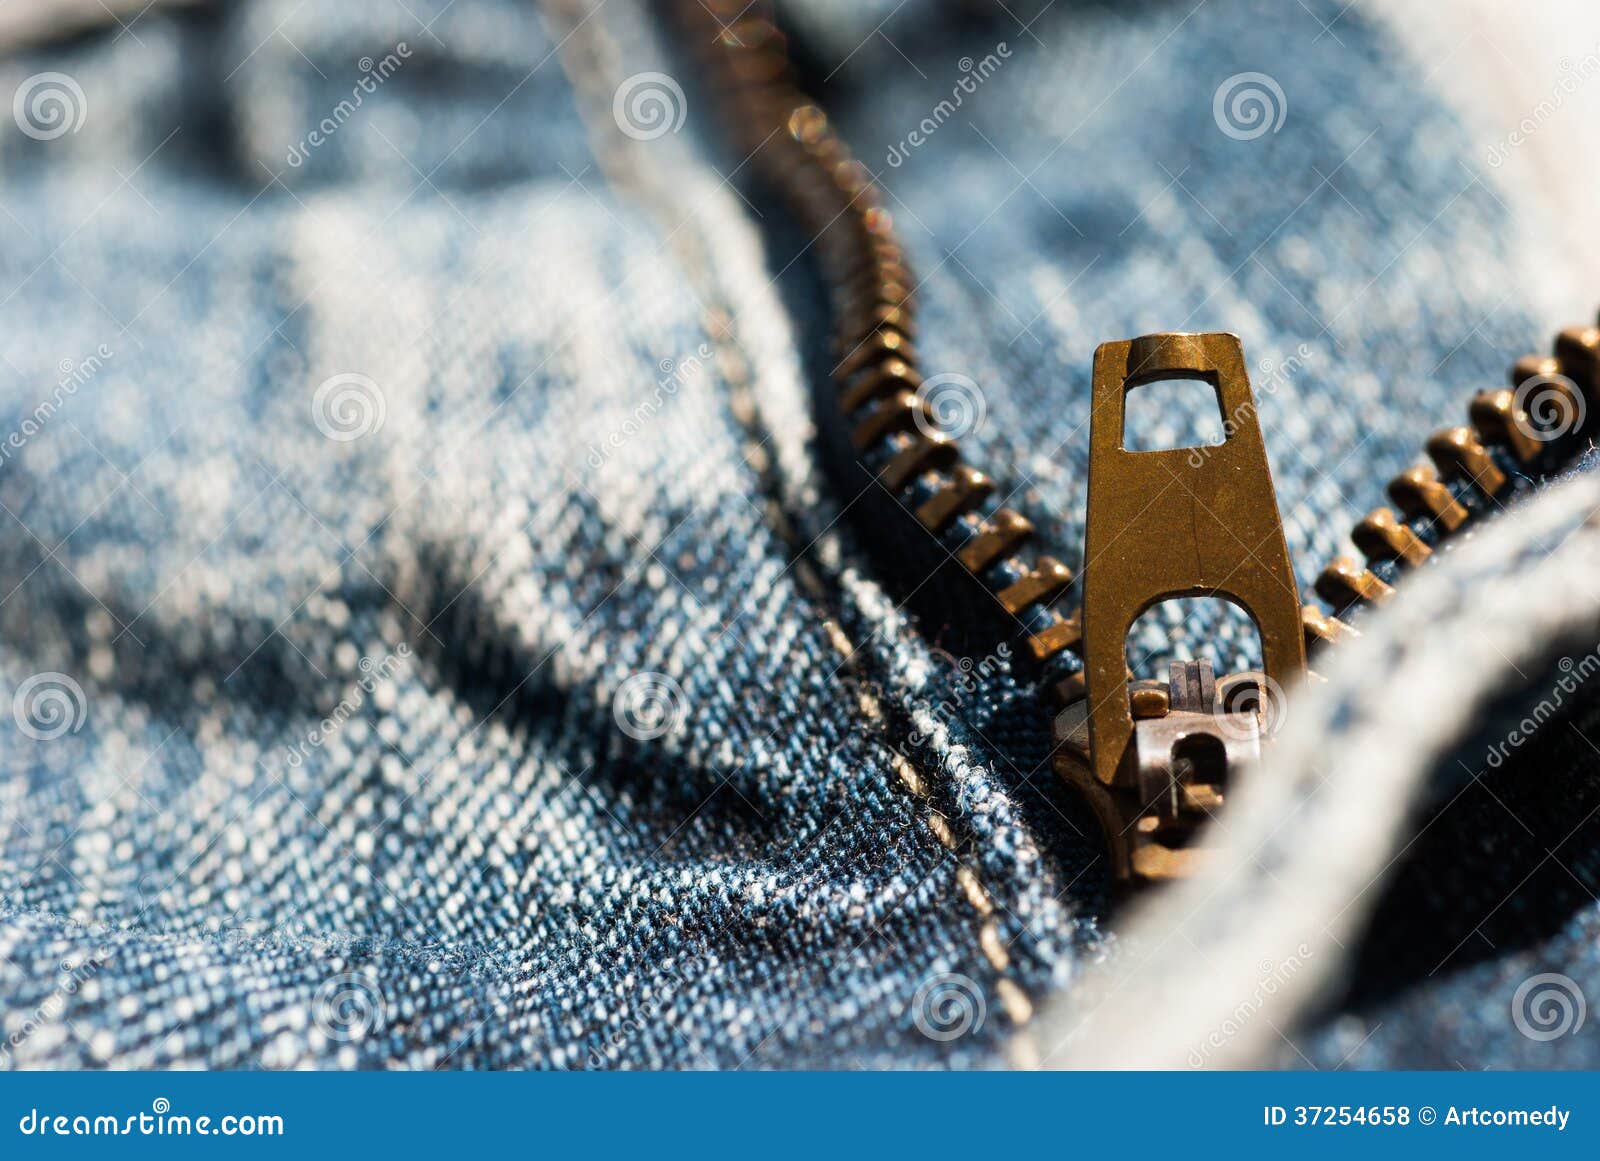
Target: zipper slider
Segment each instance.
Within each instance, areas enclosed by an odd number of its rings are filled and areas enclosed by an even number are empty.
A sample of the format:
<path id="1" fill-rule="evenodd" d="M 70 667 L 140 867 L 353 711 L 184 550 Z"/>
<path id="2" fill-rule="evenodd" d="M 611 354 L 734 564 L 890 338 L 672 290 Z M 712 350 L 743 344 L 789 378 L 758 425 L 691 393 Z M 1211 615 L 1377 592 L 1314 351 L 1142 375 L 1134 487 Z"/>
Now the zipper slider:
<path id="1" fill-rule="evenodd" d="M 1185 874 L 1195 856 L 1189 845 L 1195 827 L 1222 803 L 1228 775 L 1259 753 L 1259 714 L 1273 712 L 1268 701 L 1306 669 L 1301 608 L 1240 341 L 1232 335 L 1164 333 L 1100 345 L 1094 359 L 1087 527 L 1082 582 L 1083 698 L 1058 718 L 1059 766 L 1093 805 L 1105 828 L 1119 881 L 1143 881 Z M 1173 664 L 1167 682 L 1130 682 L 1125 639 L 1134 621 L 1151 606 L 1178 597 L 1221 597 L 1243 608 L 1258 628 L 1265 672 L 1217 679 L 1206 661 Z M 1224 442 L 1215 446 L 1133 452 L 1124 447 L 1125 398 L 1133 387 L 1167 379 L 1200 379 L 1214 386 L 1224 419 Z"/>

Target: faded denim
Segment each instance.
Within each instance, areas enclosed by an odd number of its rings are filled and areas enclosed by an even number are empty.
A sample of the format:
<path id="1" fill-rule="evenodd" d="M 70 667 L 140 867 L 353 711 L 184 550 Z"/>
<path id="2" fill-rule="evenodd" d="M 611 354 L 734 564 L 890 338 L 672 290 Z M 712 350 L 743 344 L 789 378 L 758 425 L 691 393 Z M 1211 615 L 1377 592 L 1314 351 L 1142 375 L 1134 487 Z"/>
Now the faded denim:
<path id="1" fill-rule="evenodd" d="M 1048 703 L 998 655 L 966 669 L 880 585 L 861 528 L 818 466 L 809 417 L 821 302 L 800 249 L 722 138 L 670 40 L 644 5 L 506 0 L 246 0 L 217 9 L 164 12 L 11 57 L 6 92 L 47 71 L 72 77 L 88 110 L 79 128 L 41 141 L 0 120 L 0 392 L 21 440 L 0 463 L 0 691 L 14 704 L 0 758 L 0 978 L 9 1064 L 30 1067 L 967 1067 L 1068 1059 L 1055 1008 L 1126 955 L 1105 932 L 1106 884 L 1093 837 L 1048 770 Z M 971 443 L 1064 562 L 1080 563 L 1089 363 L 1096 343 L 1155 329 L 1234 329 L 1268 381 L 1260 406 L 1292 552 L 1306 583 L 1421 440 L 1551 329 L 1536 280 L 1538 220 L 1473 171 L 1474 142 L 1378 22 L 1330 1 L 1305 4 L 1337 37 L 1264 0 L 1215 0 L 1206 6 L 1065 4 L 982 22 L 917 3 L 867 37 L 889 9 L 793 6 L 795 36 L 848 140 L 882 177 L 924 283 L 923 361 L 978 381 L 988 412 Z M 1348 1022 L 1476 984 L 1429 978 L 1306 998 L 1285 1030 L 1310 1060 L 1338 1062 Z M 1420 1050 L 1399 1016 L 1357 1063 L 1492 1063 L 1523 1044 L 1486 1017 Z M 1241 141 L 1213 119 L 1218 84 L 1275 62 L 1289 103 L 1283 130 Z M 683 74 L 687 118 L 676 133 L 628 134 L 612 103 L 630 77 Z M 1189 609 L 1140 637 L 1141 664 L 1220 634 L 1224 664 L 1250 657 L 1238 626 Z M 1005 64 L 899 165 L 886 157 L 962 72 L 1006 41 Z M 1553 938 L 1549 971 L 1577 961 Z"/>

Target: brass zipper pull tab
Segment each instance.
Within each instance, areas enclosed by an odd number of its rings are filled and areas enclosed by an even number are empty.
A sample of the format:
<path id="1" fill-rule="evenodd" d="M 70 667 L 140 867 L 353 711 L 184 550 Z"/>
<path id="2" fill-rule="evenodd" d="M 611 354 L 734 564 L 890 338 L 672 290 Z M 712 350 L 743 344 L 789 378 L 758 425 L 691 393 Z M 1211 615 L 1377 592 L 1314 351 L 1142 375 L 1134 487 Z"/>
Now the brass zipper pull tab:
<path id="1" fill-rule="evenodd" d="M 1126 634 L 1139 615 L 1162 601 L 1179 597 L 1221 597 L 1243 608 L 1256 624 L 1262 647 L 1265 679 L 1282 689 L 1305 671 L 1302 613 L 1240 342 L 1234 335 L 1165 333 L 1101 345 L 1095 354 L 1082 614 L 1089 775 L 1102 791 L 1100 814 L 1114 801 L 1125 823 L 1112 838 L 1114 860 L 1125 878 L 1151 878 L 1179 872 L 1188 831 L 1220 801 L 1227 770 L 1257 752 L 1260 675 L 1240 675 L 1218 682 L 1205 662 L 1173 665 L 1164 713 L 1150 713 L 1141 702 L 1136 723 L 1126 652 Z M 1216 446 L 1131 452 L 1125 449 L 1125 395 L 1136 386 L 1169 379 L 1200 379 L 1213 385 L 1223 413 L 1225 441 Z M 1248 698 L 1236 695 L 1241 682 L 1256 689 Z M 1155 841 L 1165 850 L 1140 850 Z"/>

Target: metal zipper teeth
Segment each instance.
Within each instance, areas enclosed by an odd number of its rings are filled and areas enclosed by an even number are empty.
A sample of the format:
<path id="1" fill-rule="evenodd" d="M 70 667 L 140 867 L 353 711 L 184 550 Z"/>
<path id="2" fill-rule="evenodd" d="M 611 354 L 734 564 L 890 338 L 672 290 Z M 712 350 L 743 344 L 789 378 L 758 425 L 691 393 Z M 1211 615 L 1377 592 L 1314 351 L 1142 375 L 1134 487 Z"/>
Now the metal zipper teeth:
<path id="1" fill-rule="evenodd" d="M 1424 459 L 1394 477 L 1387 485 L 1387 495 L 1399 512 L 1385 506 L 1372 510 L 1354 526 L 1350 537 L 1366 564 L 1346 555 L 1335 558 L 1318 576 L 1314 590 L 1330 611 L 1308 604 L 1301 611 L 1308 652 L 1339 641 L 1354 632 L 1340 615 L 1392 597 L 1394 580 L 1428 561 L 1436 549 L 1473 524 L 1474 517 L 1499 507 L 1513 490 L 1515 476 L 1547 477 L 1586 445 L 1583 422 L 1558 422 L 1555 428 L 1535 422 L 1529 411 L 1548 410 L 1560 419 L 1581 419 L 1591 404 L 1600 407 L 1600 327 L 1570 327 L 1557 335 L 1551 355 L 1526 355 L 1511 366 L 1508 386 L 1477 392 L 1468 406 L 1468 425 L 1443 428 L 1427 439 Z"/>
<path id="2" fill-rule="evenodd" d="M 866 168 L 855 160 L 825 115 L 795 83 L 785 38 L 761 5 L 738 0 L 686 0 L 675 8 L 741 153 L 751 158 L 816 244 L 831 292 L 835 365 L 832 370 L 839 408 L 858 460 L 997 600 L 1020 627 L 1026 655 L 1039 665 L 1077 655 L 1081 642 L 1078 615 L 1053 608 L 1072 583 L 1074 574 L 1057 559 L 1030 551 L 1033 523 L 1012 508 L 993 504 L 994 478 L 968 462 L 956 440 L 940 432 L 938 421 L 922 395 L 916 337 L 915 279 L 882 197 Z"/>
<path id="3" fill-rule="evenodd" d="M 740 150 L 752 158 L 817 244 L 832 290 L 837 398 L 860 462 L 996 596 L 1022 627 L 1027 656 L 1047 668 L 1057 698 L 1067 703 L 1082 695 L 1080 614 L 1052 607 L 1072 585 L 1072 571 L 1050 556 L 1029 554 L 1033 524 L 1010 507 L 987 505 L 995 489 L 994 479 L 967 461 L 956 440 L 937 434 L 937 421 L 918 393 L 922 383 L 915 340 L 915 279 L 879 190 L 815 103 L 796 85 L 785 38 L 762 5 L 736 0 L 687 0 L 675 8 Z M 1549 356 L 1527 355 L 1511 366 L 1509 387 L 1480 391 L 1470 402 L 1467 425 L 1441 429 L 1426 442 L 1424 460 L 1395 476 L 1386 487 L 1394 508 L 1376 507 L 1355 525 L 1350 536 L 1366 563 L 1340 555 L 1321 572 L 1313 587 L 1327 609 L 1307 603 L 1301 613 L 1308 651 L 1352 635 L 1344 614 L 1389 599 L 1398 576 L 1425 563 L 1437 549 L 1506 497 L 1514 474 L 1548 475 L 1584 443 L 1576 432 L 1554 442 L 1540 436 L 1522 403 L 1530 379 L 1557 393 L 1570 388 L 1600 409 L 1600 326 L 1570 328 L 1560 333 Z"/>

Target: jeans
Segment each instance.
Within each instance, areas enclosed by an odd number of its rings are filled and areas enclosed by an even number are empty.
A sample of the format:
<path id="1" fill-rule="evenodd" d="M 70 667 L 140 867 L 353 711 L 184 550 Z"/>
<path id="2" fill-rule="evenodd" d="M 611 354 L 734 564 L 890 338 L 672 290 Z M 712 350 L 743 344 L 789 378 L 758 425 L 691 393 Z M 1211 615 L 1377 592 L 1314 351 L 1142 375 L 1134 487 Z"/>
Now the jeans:
<path id="1" fill-rule="evenodd" d="M 867 528 L 818 466 L 810 401 L 824 311 L 806 250 L 719 135 L 704 93 L 652 7 L 624 0 L 242 1 L 167 10 L 11 55 L 16 115 L 0 129 L 7 198 L 0 224 L 0 388 L 14 433 L 0 445 L 0 689 L 14 709 L 0 760 L 0 993 L 6 994 L 4 1064 L 25 1067 L 965 1067 L 1097 1061 L 1068 1008 L 1141 952 L 1107 933 L 1108 887 L 1095 833 L 1049 769 L 1049 702 L 1004 653 L 960 662 L 878 577 Z M 1377 19 L 1330 1 L 1038 5 L 984 19 L 947 6 L 817 3 L 784 9 L 830 113 L 883 184 L 921 279 L 924 362 L 980 383 L 985 413 L 969 440 L 1058 558 L 1080 564 L 1090 361 L 1097 342 L 1159 329 L 1237 330 L 1250 356 L 1289 545 L 1304 585 L 1423 437 L 1549 329 L 1550 304 L 1517 291 L 1544 262 L 1536 204 L 1488 186 L 1469 135 Z M 1363 1064 L 1520 1060 L 1533 1042 L 1465 1007 L 1477 976 L 1399 971 L 1357 930 L 1285 1016 L 1293 1046 L 1249 1043 L 1251 1061 L 1338 1063 L 1355 1022 L 1385 1018 L 1354 1059 Z M 1135 634 L 1136 668 L 1209 647 L 1229 667 L 1252 660 L 1247 623 L 1204 605 L 1157 609 Z M 1269 72 L 1288 106 L 1281 131 L 1232 120 L 1223 82 Z M 1577 971 L 1573 928 L 1561 928 L 1527 960 Z M 1405 839 L 1373 824 L 1359 867 L 1373 873 Z M 1424 1042 L 1407 1035 L 1443 1003 L 1465 1014 Z M 665 97 L 666 128 L 627 101 L 646 85 Z"/>

